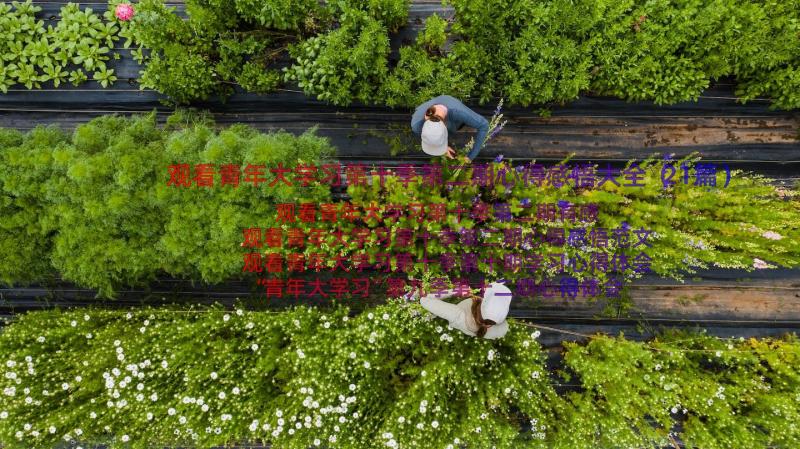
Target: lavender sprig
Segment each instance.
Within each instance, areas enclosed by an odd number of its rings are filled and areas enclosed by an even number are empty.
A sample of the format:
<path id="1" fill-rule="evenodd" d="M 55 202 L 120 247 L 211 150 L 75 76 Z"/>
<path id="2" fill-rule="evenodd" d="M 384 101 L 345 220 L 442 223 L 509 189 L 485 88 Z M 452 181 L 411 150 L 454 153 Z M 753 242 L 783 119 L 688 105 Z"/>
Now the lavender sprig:
<path id="1" fill-rule="evenodd" d="M 501 112 L 503 103 L 503 99 L 501 98 L 497 106 L 489 123 L 489 130 L 480 147 L 482 149 L 488 141 L 497 136 L 507 123 L 507 119 L 501 122 L 503 115 Z M 462 153 L 469 153 L 469 150 L 474 146 L 474 137 L 471 137 L 463 149 Z M 461 169 L 457 169 L 453 174 L 453 179 L 457 178 L 461 171 Z"/>

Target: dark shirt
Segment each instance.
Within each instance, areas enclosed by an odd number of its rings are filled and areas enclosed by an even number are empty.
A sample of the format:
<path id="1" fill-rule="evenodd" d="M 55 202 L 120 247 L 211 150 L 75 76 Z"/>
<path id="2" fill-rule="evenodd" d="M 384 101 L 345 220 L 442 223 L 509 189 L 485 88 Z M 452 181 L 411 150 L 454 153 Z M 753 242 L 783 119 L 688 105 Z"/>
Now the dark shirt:
<path id="1" fill-rule="evenodd" d="M 478 131 L 474 143 L 473 147 L 468 156 L 472 161 L 477 156 L 488 133 L 489 127 L 489 121 L 469 108 L 457 99 L 448 95 L 441 95 L 430 100 L 418 106 L 415 110 L 412 116 L 411 123 L 412 130 L 415 134 L 420 135 L 424 124 L 426 110 L 431 106 L 437 104 L 442 104 L 447 108 L 447 112 L 445 120 L 445 124 L 448 130 L 448 135 L 454 133 L 465 125 L 475 128 Z"/>

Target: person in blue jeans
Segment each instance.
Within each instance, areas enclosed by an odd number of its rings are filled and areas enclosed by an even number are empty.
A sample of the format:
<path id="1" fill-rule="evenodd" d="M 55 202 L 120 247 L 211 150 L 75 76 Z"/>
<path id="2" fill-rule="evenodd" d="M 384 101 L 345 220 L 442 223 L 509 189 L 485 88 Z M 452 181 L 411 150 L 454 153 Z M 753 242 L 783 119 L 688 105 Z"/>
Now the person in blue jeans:
<path id="1" fill-rule="evenodd" d="M 465 125 L 475 128 L 477 132 L 472 150 L 464 157 L 465 162 L 471 162 L 478 155 L 489 130 L 489 121 L 479 114 L 475 112 L 454 97 L 447 95 L 440 95 L 418 106 L 412 115 L 411 124 L 412 131 L 421 137 L 422 150 L 429 155 L 436 156 L 444 155 L 451 159 L 455 159 L 455 152 L 448 144 L 448 136 L 459 130 Z"/>

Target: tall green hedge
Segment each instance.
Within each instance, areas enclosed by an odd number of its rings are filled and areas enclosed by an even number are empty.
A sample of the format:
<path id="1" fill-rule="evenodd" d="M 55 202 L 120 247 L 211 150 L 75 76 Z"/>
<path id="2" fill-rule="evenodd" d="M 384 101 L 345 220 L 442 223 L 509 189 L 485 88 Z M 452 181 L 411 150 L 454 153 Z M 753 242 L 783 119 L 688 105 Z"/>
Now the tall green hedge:
<path id="1" fill-rule="evenodd" d="M 416 304 L 393 301 L 348 319 L 346 309 L 325 310 L 305 307 L 274 313 L 201 309 L 179 311 L 147 308 L 128 311 L 83 310 L 34 312 L 23 315 L 0 332 L 1 389 L 0 440 L 6 448 L 48 448 L 64 441 L 108 444 L 110 448 L 208 447 L 247 442 L 283 448 L 533 448 L 572 449 L 670 447 L 680 440 L 690 449 L 791 448 L 800 444 L 800 343 L 795 336 L 772 339 L 721 339 L 702 334 L 668 334 L 646 343 L 601 335 L 584 344 L 565 343 L 562 369 L 548 372 L 546 349 L 536 340 L 540 333 L 512 319 L 508 334 L 500 340 L 475 339 L 448 328 Z"/>

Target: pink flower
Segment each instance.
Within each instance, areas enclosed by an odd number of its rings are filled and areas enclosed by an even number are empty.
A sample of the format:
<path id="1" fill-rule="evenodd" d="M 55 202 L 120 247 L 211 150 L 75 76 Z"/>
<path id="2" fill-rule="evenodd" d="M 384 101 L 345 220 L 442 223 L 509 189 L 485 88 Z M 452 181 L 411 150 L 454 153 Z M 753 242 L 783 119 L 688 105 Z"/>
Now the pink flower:
<path id="1" fill-rule="evenodd" d="M 764 261 L 760 259 L 756 258 L 754 258 L 754 262 L 753 264 L 754 268 L 759 269 L 764 269 L 769 268 L 769 265 Z"/>
<path id="2" fill-rule="evenodd" d="M 764 233 L 763 232 L 762 237 L 772 240 L 781 240 L 783 237 L 779 234 L 775 232 L 771 231 L 768 231 Z"/>
<path id="3" fill-rule="evenodd" d="M 116 6 L 115 10 L 115 14 L 116 18 L 122 21 L 128 21 L 133 17 L 134 13 L 134 9 L 132 5 L 128 3 L 121 3 Z"/>

